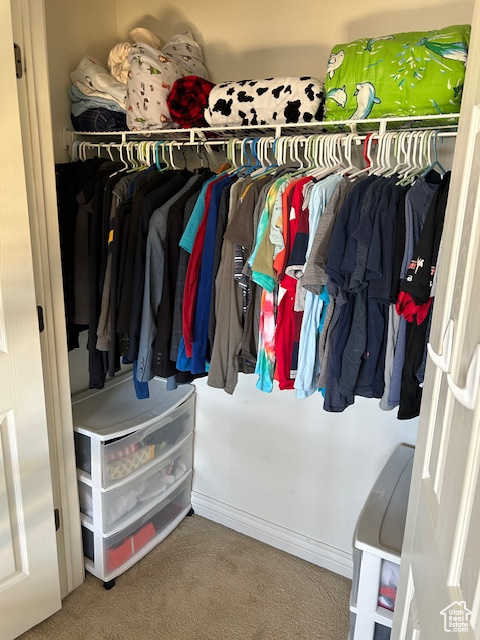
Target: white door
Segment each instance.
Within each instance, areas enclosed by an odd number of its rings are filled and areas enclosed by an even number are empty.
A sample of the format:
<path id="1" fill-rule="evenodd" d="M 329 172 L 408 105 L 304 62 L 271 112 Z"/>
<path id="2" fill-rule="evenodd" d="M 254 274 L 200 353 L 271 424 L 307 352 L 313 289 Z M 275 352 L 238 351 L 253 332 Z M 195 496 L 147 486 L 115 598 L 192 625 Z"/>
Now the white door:
<path id="1" fill-rule="evenodd" d="M 37 316 L 35 301 L 27 203 L 13 48 L 12 23 L 9 0 L 0 0 L 0 86 L 2 90 L 0 117 L 0 417 L 0 637 L 4 640 L 14 638 L 61 608 L 47 432 Z"/>
<path id="2" fill-rule="evenodd" d="M 427 368 L 403 552 L 392 639 L 439 640 L 443 638 L 480 639 L 480 398 L 478 394 L 480 383 L 480 178 L 480 1 L 476 0 L 459 132 L 456 147 L 443 241 L 437 293 L 430 341 L 432 351 Z"/>

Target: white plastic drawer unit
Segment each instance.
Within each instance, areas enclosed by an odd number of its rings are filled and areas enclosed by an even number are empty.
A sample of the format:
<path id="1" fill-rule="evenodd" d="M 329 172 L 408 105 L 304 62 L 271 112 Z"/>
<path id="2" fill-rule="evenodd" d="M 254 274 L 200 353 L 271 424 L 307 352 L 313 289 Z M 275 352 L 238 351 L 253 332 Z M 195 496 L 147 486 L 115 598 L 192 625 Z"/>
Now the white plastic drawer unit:
<path id="1" fill-rule="evenodd" d="M 150 399 L 137 400 L 131 376 L 126 376 L 98 391 L 89 391 L 74 397 L 72 405 L 77 466 L 79 480 L 97 487 L 107 488 L 131 478 L 164 456 L 188 437 L 194 430 L 194 386 L 183 385 L 172 391 L 167 391 L 165 381 L 156 378 L 149 382 Z"/>
<path id="2" fill-rule="evenodd" d="M 151 550 L 168 535 L 169 535 L 187 514 L 190 509 L 191 497 L 191 471 L 175 490 L 165 495 L 164 499 L 147 512 L 134 520 L 120 531 L 112 535 L 105 536 L 83 524 L 82 531 L 86 570 L 108 582 L 128 569 Z"/>
<path id="3" fill-rule="evenodd" d="M 109 535 L 122 530 L 149 510 L 172 492 L 192 470 L 192 456 L 193 452 L 192 441 L 193 436 L 189 435 L 184 442 L 169 450 L 152 464 L 145 467 L 131 478 L 128 476 L 107 490 L 102 490 L 101 500 L 96 499 L 96 494 L 91 486 L 79 480 L 79 488 L 80 506 L 82 514 L 82 522 L 92 528 L 102 531 L 104 535 Z"/>

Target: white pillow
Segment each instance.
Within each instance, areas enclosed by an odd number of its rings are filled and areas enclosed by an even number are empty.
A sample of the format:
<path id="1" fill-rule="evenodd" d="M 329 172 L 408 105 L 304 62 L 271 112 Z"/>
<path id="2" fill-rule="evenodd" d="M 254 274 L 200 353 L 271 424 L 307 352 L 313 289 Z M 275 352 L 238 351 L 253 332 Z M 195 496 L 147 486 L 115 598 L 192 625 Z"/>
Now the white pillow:
<path id="1" fill-rule="evenodd" d="M 204 64 L 201 49 L 189 31 L 174 36 L 160 51 L 146 44 L 141 43 L 133 45 L 127 59 L 130 65 L 127 86 L 127 125 L 130 130 L 138 131 L 152 129 L 177 127 L 171 119 L 167 103 L 167 98 L 174 83 L 177 79 L 187 75 L 196 75 L 207 79 L 207 74 Z"/>
<path id="2" fill-rule="evenodd" d="M 156 49 L 160 48 L 161 42 L 157 36 L 147 29 L 140 27 L 136 27 L 129 32 L 129 41 L 118 43 L 112 48 L 109 54 L 107 66 L 112 75 L 121 83 L 126 84 L 128 79 L 129 64 L 127 59 L 132 47 L 132 43 L 142 43 L 147 44 Z"/>

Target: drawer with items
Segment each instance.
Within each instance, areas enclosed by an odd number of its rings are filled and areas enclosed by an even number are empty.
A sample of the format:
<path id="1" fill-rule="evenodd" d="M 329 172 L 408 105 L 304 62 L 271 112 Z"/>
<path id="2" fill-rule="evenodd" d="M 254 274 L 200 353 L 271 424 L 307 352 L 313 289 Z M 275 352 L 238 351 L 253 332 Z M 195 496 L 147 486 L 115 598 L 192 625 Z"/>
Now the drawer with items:
<path id="1" fill-rule="evenodd" d="M 105 582 L 106 589 L 114 585 L 114 578 L 130 567 L 171 532 L 190 511 L 192 469 L 193 465 L 193 437 L 195 418 L 195 394 L 193 385 L 183 385 L 172 391 L 168 390 L 166 381 L 155 378 L 149 384 L 150 398 L 137 400 L 130 374 L 114 381 L 101 390 L 88 391 L 73 398 L 74 431 L 83 543 L 86 569 Z"/>
<path id="2" fill-rule="evenodd" d="M 146 513 L 137 518 L 122 530 L 112 535 L 106 536 L 90 528 L 85 521 L 82 525 L 82 532 L 86 569 L 106 581 L 110 581 L 132 566 L 174 530 L 175 528 L 188 513 L 191 506 L 191 471 L 173 491 L 168 493 L 161 501 Z"/>
<path id="3" fill-rule="evenodd" d="M 193 436 L 189 435 L 186 439 L 174 448 L 169 450 L 152 464 L 133 476 L 127 476 L 122 480 L 108 489 L 102 489 L 100 496 L 96 495 L 91 486 L 79 480 L 79 489 L 80 507 L 84 522 L 88 522 L 93 528 L 98 528 L 105 534 L 111 534 L 122 529 L 141 515 L 146 512 L 181 482 L 192 469 L 192 457 L 193 451 L 192 442 Z"/>
<path id="4" fill-rule="evenodd" d="M 75 433 L 75 448 L 79 480 L 106 488 L 134 474 L 163 456 L 194 431 L 194 402 L 193 387 L 186 385 L 173 391 L 166 391 L 166 382 L 156 379 L 151 381 L 151 398 L 140 401 L 136 400 L 131 379 L 127 379 L 107 389 L 81 396 L 72 403 Z"/>

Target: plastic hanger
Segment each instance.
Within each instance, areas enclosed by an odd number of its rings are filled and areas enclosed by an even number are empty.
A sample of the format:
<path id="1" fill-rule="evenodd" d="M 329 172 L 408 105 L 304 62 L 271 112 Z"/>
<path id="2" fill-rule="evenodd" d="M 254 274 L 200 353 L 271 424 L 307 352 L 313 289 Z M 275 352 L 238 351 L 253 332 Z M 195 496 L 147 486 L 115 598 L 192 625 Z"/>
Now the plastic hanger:
<path id="1" fill-rule="evenodd" d="M 348 176 L 350 179 L 354 179 L 361 175 L 365 173 L 369 173 L 372 164 L 371 147 L 373 136 L 377 134 L 371 132 L 366 135 L 364 140 L 363 149 L 363 157 L 366 165 L 364 168 L 352 173 Z"/>
<path id="2" fill-rule="evenodd" d="M 80 160 L 79 153 L 79 148 L 81 143 L 79 140 L 75 140 L 72 145 L 71 152 L 71 158 L 72 162 L 75 162 Z"/>
<path id="3" fill-rule="evenodd" d="M 342 132 L 332 135 L 328 152 L 328 157 L 327 159 L 330 171 L 330 173 L 334 173 L 339 172 L 344 169 L 344 164 L 342 160 L 341 146 L 341 142 L 345 136 Z"/>
<path id="4" fill-rule="evenodd" d="M 247 171 L 247 175 L 251 175 L 253 171 L 258 170 L 256 169 L 262 168 L 262 164 L 258 155 L 258 150 L 259 138 L 251 138 L 250 150 L 252 163 Z"/>
<path id="5" fill-rule="evenodd" d="M 396 184 L 399 185 L 408 185 L 408 176 L 412 168 L 413 160 L 414 150 L 416 143 L 416 132 L 409 132 L 406 143 L 406 154 L 404 164 L 404 169 L 400 175 L 399 179 Z"/>
<path id="6" fill-rule="evenodd" d="M 232 138 L 227 141 L 227 149 L 226 154 L 227 160 L 231 167 L 233 172 L 237 171 L 238 167 L 236 161 L 236 146 L 238 142 L 238 138 Z M 197 153 L 199 150 L 197 144 Z M 202 167 L 203 169 L 203 164 Z"/>
<path id="7" fill-rule="evenodd" d="M 443 177 L 446 173 L 446 171 L 439 161 L 438 159 L 437 146 L 438 131 L 435 130 L 433 133 L 432 140 L 433 149 L 434 157 L 432 164 L 426 169 L 422 175 L 422 177 L 426 176 L 429 172 L 436 169 Z"/>
<path id="8" fill-rule="evenodd" d="M 386 174 L 386 178 L 392 176 L 396 174 L 400 175 L 406 167 L 406 147 L 408 136 L 408 132 L 401 132 L 396 135 L 394 150 L 394 155 L 396 164 L 390 172 Z"/>
<path id="9" fill-rule="evenodd" d="M 267 137 L 260 139 L 259 146 L 260 168 L 256 170 L 251 173 L 251 177 L 255 178 L 266 175 L 274 171 L 278 166 L 277 164 L 271 162 L 268 156 L 268 152 L 271 146 L 273 146 L 275 142 L 275 139 L 271 137 Z"/>
<path id="10" fill-rule="evenodd" d="M 251 162 L 251 158 L 248 153 L 247 148 L 250 144 L 250 143 L 253 138 L 249 137 L 243 139 L 241 144 L 240 151 L 240 165 L 237 169 L 237 173 L 242 173 L 247 176 L 252 165 Z"/>
<path id="11" fill-rule="evenodd" d="M 116 176 L 120 173 L 125 172 L 130 168 L 128 162 L 124 157 L 123 150 L 125 149 L 125 145 L 121 144 L 120 144 L 115 148 L 117 148 L 119 152 L 120 160 L 123 164 L 124 166 L 110 174 L 110 177 Z"/>
<path id="12" fill-rule="evenodd" d="M 392 165 L 389 170 L 385 175 L 385 177 L 391 177 L 397 172 L 401 165 L 401 152 L 402 154 L 401 146 L 404 134 L 404 132 L 396 132 L 392 135 L 394 136 L 393 147 L 393 160 Z"/>
<path id="13" fill-rule="evenodd" d="M 429 158 L 428 150 L 430 146 L 429 144 L 430 132 L 428 131 L 423 131 L 418 134 L 418 163 L 416 168 L 410 172 L 409 177 L 409 183 L 413 182 L 419 175 L 424 173 L 425 169 L 425 166 L 429 166 L 431 163 L 431 158 Z"/>
<path id="14" fill-rule="evenodd" d="M 159 148 L 161 156 L 161 162 L 163 166 L 158 170 L 162 172 L 167 171 L 172 168 L 171 167 L 168 154 L 168 141 L 164 140 L 156 144 L 160 144 Z M 158 168 L 158 162 L 157 165 Z"/>
<path id="15" fill-rule="evenodd" d="M 393 141 L 394 143 L 395 134 L 391 132 L 386 132 L 383 137 L 381 149 L 379 169 L 376 171 L 376 175 L 385 177 L 391 169 L 392 163 L 391 164 L 392 147 Z"/>
<path id="16" fill-rule="evenodd" d="M 173 149 L 174 151 L 174 145 L 175 145 L 179 144 L 175 141 L 170 141 L 168 144 L 167 148 L 168 150 L 170 167 L 175 170 L 179 170 L 179 168 L 175 163 Z"/>
<path id="17" fill-rule="evenodd" d="M 351 133 L 346 135 L 343 146 L 344 150 L 345 161 L 346 165 L 340 173 L 343 177 L 353 171 L 357 171 L 360 169 L 353 164 L 352 158 L 353 152 L 353 144 L 357 134 Z"/>
<path id="18" fill-rule="evenodd" d="M 416 177 L 423 173 L 425 169 L 426 159 L 426 151 L 425 140 L 429 133 L 428 131 L 416 131 L 418 132 L 413 132 L 414 142 L 412 157 L 412 165 L 405 177 L 401 182 L 401 184 L 408 185 L 414 181 Z"/>
<path id="19" fill-rule="evenodd" d="M 329 137 L 326 135 L 319 135 L 316 140 L 316 144 L 314 146 L 314 150 L 315 168 L 309 173 L 312 177 L 318 180 L 328 175 L 332 172 L 331 166 L 328 160 L 328 141 Z"/>
<path id="20" fill-rule="evenodd" d="M 129 170 L 127 169 L 126 173 L 132 173 L 137 171 L 140 165 L 137 161 L 135 154 L 136 148 L 137 143 L 131 141 L 126 144 L 126 150 L 127 160 L 130 164 Z"/>
<path id="21" fill-rule="evenodd" d="M 157 141 L 155 144 L 155 163 L 158 171 L 161 171 L 165 169 L 164 149 L 165 141 Z"/>
<path id="22" fill-rule="evenodd" d="M 107 153 L 109 157 L 112 162 L 114 161 L 114 157 L 112 151 L 112 143 L 107 143 L 106 146 Z"/>
<path id="23" fill-rule="evenodd" d="M 285 141 L 285 136 L 281 136 L 277 138 L 273 146 L 273 151 L 275 159 L 278 166 L 281 166 L 285 164 L 284 155 L 284 151 L 283 149 Z"/>
<path id="24" fill-rule="evenodd" d="M 295 170 L 290 174 L 292 178 L 296 178 L 301 176 L 305 174 L 308 167 L 307 160 L 305 154 L 301 155 L 300 150 L 300 146 L 306 145 L 306 139 L 303 135 L 294 136 L 291 140 L 290 153 L 291 160 L 299 165 L 299 168 Z"/>

